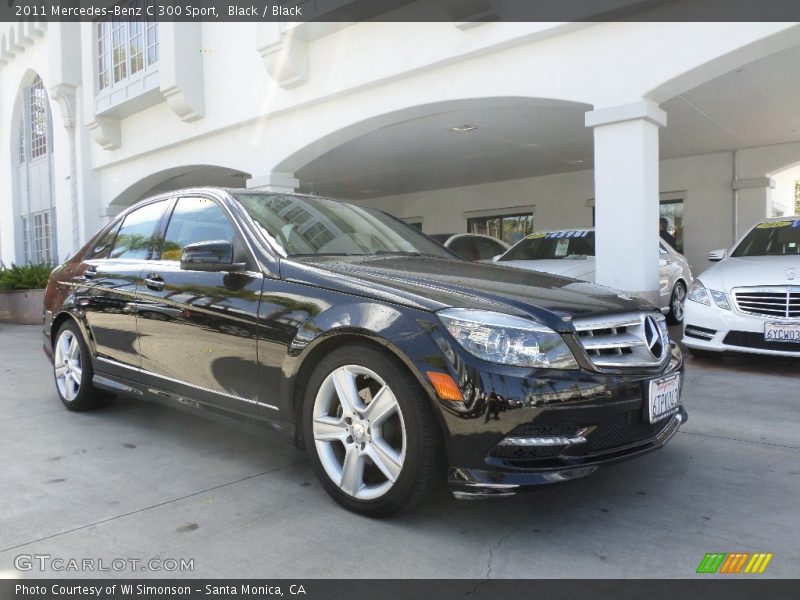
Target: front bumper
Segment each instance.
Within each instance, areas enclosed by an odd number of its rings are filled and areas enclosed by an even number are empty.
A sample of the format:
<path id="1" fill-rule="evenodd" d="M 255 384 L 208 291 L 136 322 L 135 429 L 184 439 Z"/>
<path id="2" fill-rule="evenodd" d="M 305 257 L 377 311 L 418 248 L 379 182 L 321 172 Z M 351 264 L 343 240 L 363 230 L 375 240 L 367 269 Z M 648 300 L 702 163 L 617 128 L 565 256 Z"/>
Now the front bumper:
<path id="1" fill-rule="evenodd" d="M 655 437 L 608 449 L 589 458 L 575 460 L 575 466 L 562 466 L 547 468 L 530 469 L 513 472 L 506 471 L 453 468 L 449 471 L 448 484 L 454 496 L 460 499 L 474 499 L 509 496 L 532 490 L 542 485 L 564 482 L 588 476 L 600 467 L 639 456 L 663 447 L 677 432 L 681 424 L 688 420 L 688 414 L 681 404 L 677 412 L 667 419 Z"/>
<path id="2" fill-rule="evenodd" d="M 670 415 L 651 425 L 648 414 L 648 393 L 650 380 L 683 371 L 683 360 L 678 345 L 671 343 L 669 359 L 661 369 L 604 373 L 584 369 L 576 370 L 529 369 L 492 364 L 461 353 L 447 364 L 448 371 L 464 392 L 465 402 L 457 403 L 439 400 L 432 394 L 443 431 L 449 467 L 448 483 L 455 496 L 462 498 L 511 495 L 536 486 L 566 481 L 589 475 L 599 467 L 658 449 L 668 442 L 688 416 L 682 404 Z M 508 438 L 520 438 L 579 439 L 577 443 L 522 446 L 508 444 Z M 423 373 L 434 365 L 416 364 Z M 440 360 L 435 370 L 442 371 Z"/>
<path id="3" fill-rule="evenodd" d="M 723 310 L 714 305 L 710 306 L 688 300 L 685 305 L 683 344 L 689 348 L 713 352 L 729 352 L 757 354 L 771 356 L 800 357 L 800 345 L 788 342 L 764 342 L 765 322 L 776 321 L 797 322 L 797 319 L 787 320 L 774 317 L 765 317 L 740 313 L 735 307 L 731 310 Z"/>

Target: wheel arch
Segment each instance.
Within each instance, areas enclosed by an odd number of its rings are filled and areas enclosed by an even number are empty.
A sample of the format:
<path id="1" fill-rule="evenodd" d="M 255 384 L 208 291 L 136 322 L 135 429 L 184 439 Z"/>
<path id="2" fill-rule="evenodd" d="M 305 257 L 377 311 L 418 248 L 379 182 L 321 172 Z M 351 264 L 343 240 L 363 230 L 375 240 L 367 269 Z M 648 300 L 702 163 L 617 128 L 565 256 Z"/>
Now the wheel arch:
<path id="1" fill-rule="evenodd" d="M 94 345 L 90 332 L 83 321 L 71 312 L 67 310 L 63 310 L 55 315 L 52 320 L 50 326 L 50 345 L 53 350 L 56 340 L 56 334 L 66 321 L 73 321 L 78 327 L 85 343 L 89 349 L 92 360 L 93 358 Z"/>
<path id="2" fill-rule="evenodd" d="M 404 352 L 389 340 L 367 330 L 348 329 L 340 331 L 336 330 L 320 336 L 312 342 L 298 358 L 298 364 L 292 376 L 288 379 L 285 393 L 287 405 L 291 407 L 293 421 L 295 425 L 295 444 L 301 449 L 305 448 L 301 424 L 303 403 L 310 375 L 323 358 L 339 348 L 352 345 L 367 345 L 399 362 L 414 378 L 434 404 L 436 395 L 433 387 L 414 363 Z M 444 434 L 440 412 L 434 409 L 434 416 L 440 436 Z"/>

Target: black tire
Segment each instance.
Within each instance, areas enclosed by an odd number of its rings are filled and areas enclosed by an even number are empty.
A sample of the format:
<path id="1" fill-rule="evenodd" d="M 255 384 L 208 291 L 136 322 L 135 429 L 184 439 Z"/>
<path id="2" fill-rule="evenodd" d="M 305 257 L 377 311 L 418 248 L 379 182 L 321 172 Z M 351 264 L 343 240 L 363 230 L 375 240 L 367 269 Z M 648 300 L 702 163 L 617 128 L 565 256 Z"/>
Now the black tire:
<path id="1" fill-rule="evenodd" d="M 107 392 L 96 389 L 92 384 L 93 370 L 91 355 L 78 326 L 74 321 L 68 320 L 61 325 L 55 337 L 53 358 L 54 376 L 57 394 L 66 408 L 72 411 L 84 411 L 91 410 L 105 406 L 111 402 L 114 396 Z M 66 366 L 60 359 L 63 353 L 59 348 L 59 344 L 68 340 L 74 340 L 77 347 L 77 360 L 71 359 Z M 63 382 L 59 382 L 59 368 L 66 369 L 67 373 L 75 372 L 75 364 L 80 369 L 79 383 L 76 384 L 75 379 L 68 375 Z"/>
<path id="2" fill-rule="evenodd" d="M 694 357 L 703 359 L 712 360 L 718 360 L 723 359 L 724 353 L 699 349 L 692 348 L 688 348 L 689 353 Z"/>
<path id="3" fill-rule="evenodd" d="M 669 324 L 674 325 L 681 325 L 684 320 L 684 311 L 683 304 L 686 302 L 687 290 L 685 283 L 679 280 L 676 283 L 672 291 L 670 298 L 669 312 L 667 318 Z M 679 310 L 676 304 L 680 306 Z"/>
<path id="4" fill-rule="evenodd" d="M 305 392 L 302 419 L 303 434 L 308 455 L 316 474 L 324 488 L 335 501 L 348 510 L 370 517 L 387 517 L 415 506 L 443 479 L 443 453 L 429 399 L 419 384 L 400 361 L 376 347 L 366 344 L 355 344 L 338 349 L 319 363 L 309 379 Z M 373 473 L 386 479 L 380 485 L 390 485 L 389 490 L 373 500 L 358 498 L 344 491 L 326 470 L 317 447 L 314 431 L 314 412 L 318 394 L 321 398 L 327 394 L 322 388 L 335 371 L 339 373 L 344 366 L 368 369 L 377 375 L 390 389 L 400 416 L 388 417 L 398 419 L 405 434 L 405 455 L 399 473 L 393 483 L 379 471 L 377 463 L 366 457 L 361 478 L 362 483 Z M 345 471 L 345 458 L 348 446 L 360 446 L 362 450 L 370 444 L 382 442 L 376 431 L 386 425 L 376 425 L 365 430 L 369 433 L 366 445 L 353 440 L 355 420 L 365 419 L 359 423 L 377 424 L 377 419 L 370 423 L 370 413 L 354 413 L 353 421 L 344 417 L 340 407 L 339 417 L 326 417 L 351 422 L 347 429 L 347 440 L 331 442 L 320 441 L 325 457 L 331 457 L 337 450 L 342 456 L 341 473 Z M 355 388 L 359 392 L 358 396 L 363 399 L 370 382 L 380 388 L 379 384 L 363 375 L 354 375 Z M 333 391 L 331 403 L 339 404 L 339 394 Z M 364 400 L 363 406 L 368 406 L 370 401 Z M 325 463 L 330 467 L 330 458 Z M 330 390 L 330 382 L 325 389 Z"/>

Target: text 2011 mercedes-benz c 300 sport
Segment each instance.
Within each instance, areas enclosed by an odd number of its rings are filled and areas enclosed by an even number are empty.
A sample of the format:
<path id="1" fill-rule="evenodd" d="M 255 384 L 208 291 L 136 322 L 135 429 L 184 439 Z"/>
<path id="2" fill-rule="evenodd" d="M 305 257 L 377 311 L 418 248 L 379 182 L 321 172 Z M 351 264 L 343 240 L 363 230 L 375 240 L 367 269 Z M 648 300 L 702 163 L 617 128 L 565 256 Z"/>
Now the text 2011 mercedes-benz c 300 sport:
<path id="1" fill-rule="evenodd" d="M 683 365 L 679 349 L 670 341 L 663 317 L 656 307 L 586 282 L 494 265 L 466 263 L 412 227 L 380 211 L 331 200 L 300 195 L 203 188 L 173 192 L 142 201 L 117 217 L 51 275 L 45 299 L 45 350 L 53 361 L 57 390 L 67 408 L 81 410 L 97 407 L 115 394 L 160 398 L 269 421 L 293 432 L 298 444 L 305 447 L 323 486 L 343 507 L 369 515 L 387 515 L 414 505 L 438 482 L 446 480 L 456 497 L 509 495 L 536 485 L 573 479 L 593 472 L 598 466 L 660 448 L 687 418 L 680 401 Z"/>

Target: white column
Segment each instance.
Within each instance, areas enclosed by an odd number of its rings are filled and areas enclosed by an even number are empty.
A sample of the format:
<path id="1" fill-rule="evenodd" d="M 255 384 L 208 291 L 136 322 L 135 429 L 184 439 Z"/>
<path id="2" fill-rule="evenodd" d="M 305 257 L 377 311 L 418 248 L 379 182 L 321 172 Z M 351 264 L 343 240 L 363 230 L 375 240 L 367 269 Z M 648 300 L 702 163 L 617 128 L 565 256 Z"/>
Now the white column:
<path id="1" fill-rule="evenodd" d="M 635 294 L 657 304 L 659 297 L 659 169 L 658 128 L 666 125 L 666 114 L 652 100 L 643 100 L 632 104 L 594 110 L 586 114 L 586 127 L 594 127 L 596 258 L 596 279 L 597 283 Z"/>
<path id="2" fill-rule="evenodd" d="M 299 181 L 290 173 L 273 172 L 268 175 L 254 177 L 246 181 L 246 187 L 250 189 L 255 189 L 260 191 L 277 192 L 294 192 L 299 186 Z"/>
<path id="3" fill-rule="evenodd" d="M 733 181 L 733 189 L 738 191 L 738 226 L 737 239 L 746 233 L 750 227 L 765 218 L 772 216 L 771 192 L 775 187 L 775 181 L 769 177 L 759 177 L 761 178 L 740 179 Z"/>

